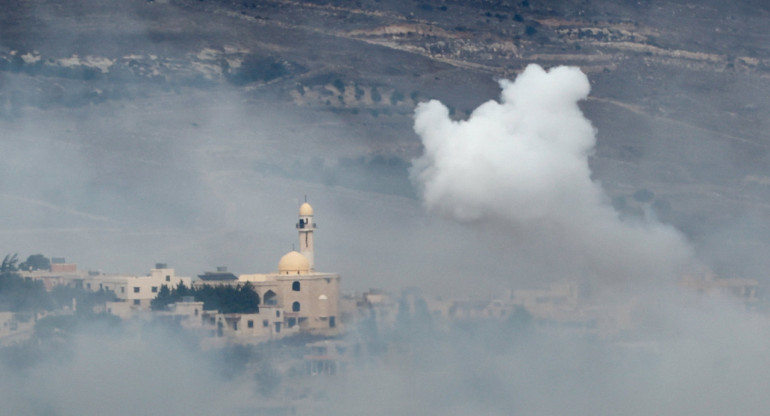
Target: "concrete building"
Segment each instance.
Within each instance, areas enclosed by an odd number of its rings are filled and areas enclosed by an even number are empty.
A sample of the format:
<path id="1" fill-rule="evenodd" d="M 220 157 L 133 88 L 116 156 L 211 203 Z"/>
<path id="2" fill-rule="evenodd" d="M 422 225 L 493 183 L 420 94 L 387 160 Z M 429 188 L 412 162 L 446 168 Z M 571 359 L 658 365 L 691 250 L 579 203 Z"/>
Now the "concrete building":
<path id="1" fill-rule="evenodd" d="M 174 269 L 169 267 L 164 263 L 156 263 L 155 267 L 147 274 L 143 276 L 120 274 L 107 274 L 95 271 L 78 271 L 75 264 L 64 263 L 62 259 L 58 259 L 51 264 L 51 270 L 39 270 L 19 273 L 24 277 L 28 277 L 43 282 L 47 290 L 59 285 L 70 286 L 94 292 L 103 291 L 113 291 L 119 302 L 110 302 L 106 311 L 125 318 L 137 311 L 150 311 L 150 302 L 157 296 L 163 284 L 174 288 L 181 283 L 189 287 L 192 283 L 192 279 L 188 277 L 177 276 Z"/>
<path id="2" fill-rule="evenodd" d="M 52 258 L 51 263 L 50 270 L 18 271 L 22 277 L 37 280 L 42 282 L 47 291 L 51 291 L 53 287 L 62 285 L 66 286 L 69 285 L 74 286 L 74 282 L 79 279 L 82 279 L 88 276 L 88 272 L 84 271 L 78 270 L 76 265 L 71 263 L 66 263 L 64 258 Z"/>
<path id="3" fill-rule="evenodd" d="M 175 287 L 181 283 L 189 287 L 193 280 L 189 277 L 176 276 L 174 268 L 170 268 L 164 263 L 156 263 L 155 267 L 146 275 L 142 276 L 111 274 L 106 274 L 91 272 L 86 275 L 71 279 L 73 284 L 77 287 L 92 291 L 108 290 L 113 292 L 120 301 L 128 304 L 130 310 L 138 310 L 149 311 L 151 301 L 156 298 L 162 285 L 166 285 L 170 287 Z M 126 308 L 116 307 L 115 311 Z M 121 316 L 122 314 L 111 312 Z"/>

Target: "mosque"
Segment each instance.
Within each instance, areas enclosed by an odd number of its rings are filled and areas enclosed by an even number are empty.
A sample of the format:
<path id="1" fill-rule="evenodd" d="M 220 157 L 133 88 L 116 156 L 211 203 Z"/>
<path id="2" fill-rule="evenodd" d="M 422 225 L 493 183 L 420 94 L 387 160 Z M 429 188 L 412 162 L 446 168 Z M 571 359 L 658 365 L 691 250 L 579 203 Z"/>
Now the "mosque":
<path id="1" fill-rule="evenodd" d="M 223 325 L 226 337 L 234 338 L 253 337 L 278 338 L 292 333 L 303 332 L 328 335 L 338 333 L 340 278 L 339 274 L 316 272 L 314 262 L 314 233 L 316 226 L 313 220 L 313 209 L 309 203 L 305 202 L 299 207 L 299 219 L 296 225 L 299 239 L 299 251 L 292 251 L 286 254 L 279 260 L 277 272 L 258 274 L 244 274 L 236 276 L 223 270 L 218 273 L 205 273 L 194 285 L 229 285 L 236 286 L 250 283 L 261 299 L 260 312 L 251 316 L 226 316 L 219 314 L 216 319 L 222 318 L 228 325 Z"/>

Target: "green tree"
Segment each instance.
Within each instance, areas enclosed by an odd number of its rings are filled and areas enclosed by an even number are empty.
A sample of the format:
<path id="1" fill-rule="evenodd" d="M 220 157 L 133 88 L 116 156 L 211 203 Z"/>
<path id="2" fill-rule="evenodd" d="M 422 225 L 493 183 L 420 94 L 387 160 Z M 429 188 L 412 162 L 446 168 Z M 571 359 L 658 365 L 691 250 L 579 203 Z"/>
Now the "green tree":
<path id="1" fill-rule="evenodd" d="M 51 262 L 48 258 L 41 254 L 35 254 L 29 256 L 25 261 L 19 264 L 18 268 L 23 271 L 44 270 L 50 270 L 51 266 Z"/>
<path id="2" fill-rule="evenodd" d="M 231 286 L 217 286 L 205 285 L 198 287 L 193 287 L 189 288 L 180 282 L 176 288 L 170 289 L 164 285 L 160 290 L 157 297 L 151 303 L 152 310 L 161 310 L 171 303 L 177 302 L 188 296 L 192 296 L 197 301 L 204 302 L 204 309 L 211 310 L 216 309 L 223 313 L 257 313 L 259 310 L 260 299 L 258 295 L 251 284 L 247 282 L 245 285 Z"/>
<path id="3" fill-rule="evenodd" d="M 17 272 L 18 254 L 9 255 L 11 254 L 5 256 L 0 267 L 0 273 Z"/>
<path id="4" fill-rule="evenodd" d="M 183 297 L 193 295 L 194 297 L 194 293 L 192 288 L 187 288 L 182 281 L 180 281 L 175 290 L 174 297 L 175 300 L 179 300 Z"/>
<path id="5" fill-rule="evenodd" d="M 3 261 L 2 268 L 0 272 L 0 310 L 15 312 L 34 312 L 40 310 L 48 310 L 53 308 L 53 303 L 50 296 L 41 281 L 28 278 L 23 278 L 16 272 L 15 261 L 16 256 L 10 257 L 6 256 L 6 260 Z"/>
<path id="6" fill-rule="evenodd" d="M 174 302 L 171 296 L 171 291 L 166 284 L 162 285 L 156 298 L 151 300 L 151 310 L 161 310 L 165 309 L 167 305 Z"/>

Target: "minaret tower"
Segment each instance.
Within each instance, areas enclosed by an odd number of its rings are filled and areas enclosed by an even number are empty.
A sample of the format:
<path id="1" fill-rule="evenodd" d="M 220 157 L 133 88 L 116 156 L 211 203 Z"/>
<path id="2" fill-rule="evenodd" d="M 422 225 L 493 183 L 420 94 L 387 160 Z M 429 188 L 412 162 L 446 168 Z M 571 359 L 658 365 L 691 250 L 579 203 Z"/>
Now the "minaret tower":
<path id="1" fill-rule="evenodd" d="M 313 221 L 313 210 L 310 204 L 305 201 L 300 207 L 299 212 L 299 221 L 296 226 L 299 234 L 299 241 L 300 253 L 306 257 L 309 263 L 309 270 L 314 272 L 314 249 L 313 234 L 316 225 Z"/>

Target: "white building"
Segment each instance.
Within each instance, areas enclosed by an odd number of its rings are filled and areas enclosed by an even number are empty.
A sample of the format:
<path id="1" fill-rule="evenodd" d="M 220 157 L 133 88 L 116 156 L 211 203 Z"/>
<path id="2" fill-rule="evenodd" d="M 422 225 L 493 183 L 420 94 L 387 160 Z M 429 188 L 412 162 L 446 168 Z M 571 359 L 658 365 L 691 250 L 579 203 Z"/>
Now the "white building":
<path id="1" fill-rule="evenodd" d="M 150 311 L 150 303 L 158 294 L 162 285 L 175 287 L 181 283 L 189 287 L 192 283 L 192 279 L 188 277 L 177 276 L 173 268 L 168 268 L 165 263 L 157 263 L 149 273 L 143 276 L 123 274 L 107 274 L 100 272 L 88 271 L 78 271 L 74 264 L 61 264 L 55 263 L 50 270 L 39 270 L 28 272 L 21 272 L 21 276 L 43 281 L 48 290 L 59 285 L 77 287 L 91 292 L 108 291 L 113 292 L 118 300 L 107 305 L 107 311 L 124 318 L 136 311 Z"/>
<path id="2" fill-rule="evenodd" d="M 118 299 L 128 303 L 133 309 L 144 310 L 150 310 L 150 302 L 157 297 L 162 285 L 166 285 L 170 287 L 175 287 L 181 283 L 188 287 L 192 284 L 192 279 L 188 277 L 176 276 L 174 268 L 168 268 L 165 263 L 157 263 L 153 269 L 146 275 L 142 276 L 93 273 L 75 280 L 75 286 L 92 291 L 108 290 L 113 292 Z"/>

